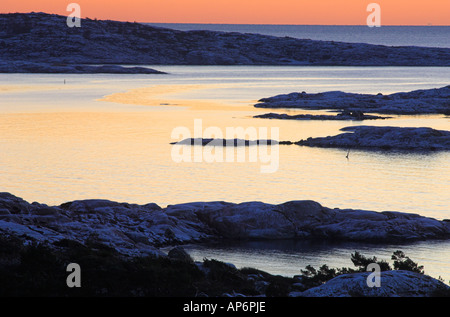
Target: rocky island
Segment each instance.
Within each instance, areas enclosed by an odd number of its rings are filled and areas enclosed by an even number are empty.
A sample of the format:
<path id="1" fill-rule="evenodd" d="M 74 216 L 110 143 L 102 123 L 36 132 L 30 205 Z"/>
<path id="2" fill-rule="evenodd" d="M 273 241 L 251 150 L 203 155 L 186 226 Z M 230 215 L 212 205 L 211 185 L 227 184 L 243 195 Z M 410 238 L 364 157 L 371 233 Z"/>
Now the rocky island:
<path id="1" fill-rule="evenodd" d="M 358 111 L 364 113 L 393 114 L 403 115 L 418 114 L 439 114 L 450 115 L 450 86 L 446 86 L 441 88 L 416 90 L 408 92 L 402 92 L 385 95 L 380 93 L 375 95 L 371 94 L 362 94 L 333 91 L 309 94 L 305 92 L 297 93 L 284 94 L 262 99 L 254 106 L 258 108 L 290 108 L 316 110 Z"/>
<path id="2" fill-rule="evenodd" d="M 352 111 L 346 110 L 341 112 L 336 115 L 323 115 L 301 114 L 293 115 L 273 113 L 268 113 L 254 116 L 254 118 L 274 119 L 289 120 L 337 120 L 346 121 L 348 120 L 353 121 L 372 120 L 383 119 L 387 119 L 391 117 L 376 116 L 374 115 L 367 115 L 360 111 Z"/>
<path id="3" fill-rule="evenodd" d="M 441 114 L 448 115 L 450 111 L 450 85 L 441 88 L 395 93 L 388 95 L 384 95 L 380 93 L 375 95 L 350 93 L 335 91 L 311 94 L 305 92 L 285 94 L 259 100 L 255 107 L 260 108 L 287 108 L 341 111 L 336 115 L 320 115 L 302 114 L 294 115 L 271 113 L 253 116 L 256 118 L 262 118 L 292 120 L 349 120 L 356 121 L 380 119 L 388 119 L 389 117 L 364 114 L 368 113 L 405 115 L 416 114 Z M 345 132 L 334 136 L 310 138 L 295 142 L 283 141 L 279 144 L 293 144 L 316 147 L 329 147 L 349 149 L 368 149 L 391 150 L 423 151 L 450 150 L 450 131 L 438 130 L 427 127 L 362 126 L 350 126 L 340 129 Z"/>
<path id="4" fill-rule="evenodd" d="M 350 149 L 368 149 L 391 150 L 422 151 L 446 151 L 450 150 L 450 131 L 438 130 L 426 127 L 400 127 L 378 126 L 351 126 L 339 129 L 346 132 L 333 136 L 311 138 L 290 143 L 304 146 L 321 147 L 328 147 Z M 284 142 L 284 144 L 289 144 L 289 142 Z"/>

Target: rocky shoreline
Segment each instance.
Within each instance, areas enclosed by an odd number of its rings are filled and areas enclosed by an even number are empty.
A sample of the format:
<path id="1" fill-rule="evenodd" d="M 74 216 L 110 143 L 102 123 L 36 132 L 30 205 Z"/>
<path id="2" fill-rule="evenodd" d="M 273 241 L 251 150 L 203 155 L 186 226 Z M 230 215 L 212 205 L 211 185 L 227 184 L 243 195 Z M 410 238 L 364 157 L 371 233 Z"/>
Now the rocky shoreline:
<path id="1" fill-rule="evenodd" d="M 54 63 L 52 64 L 44 63 L 22 62 L 2 62 L 0 59 L 0 73 L 37 73 L 68 74 L 164 74 L 166 73 L 149 68 L 143 67 L 126 67 L 118 65 L 87 65 L 65 64 Z"/>
<path id="2" fill-rule="evenodd" d="M 292 201 L 277 205 L 260 202 L 233 203 L 225 202 L 197 202 L 173 205 L 163 208 L 153 203 L 142 205 L 115 202 L 106 200 L 89 200 L 68 202 L 58 206 L 49 206 L 35 202 L 30 204 L 22 199 L 7 193 L 0 193 L 0 233 L 21 236 L 31 241 L 45 241 L 53 243 L 67 238 L 82 243 L 93 238 L 123 254 L 134 255 L 150 254 L 161 255 L 160 247 L 208 241 L 258 239 L 263 240 L 297 239 L 358 241 L 373 242 L 400 242 L 431 239 L 450 239 L 450 220 L 442 221 L 414 214 L 389 211 L 381 212 L 362 210 L 327 208 L 314 201 Z"/>
<path id="3" fill-rule="evenodd" d="M 184 32 L 165 28 L 153 27 L 145 24 L 104 20 L 82 19 L 80 28 L 69 28 L 66 24 L 67 17 L 58 15 L 42 13 L 13 13 L 0 15 L 0 60 L 6 62 L 19 61 L 40 63 L 91 64 L 174 65 L 279 65 L 364 66 L 450 66 L 450 49 L 409 46 L 397 47 L 359 43 L 347 43 L 269 36 L 258 34 L 246 34 L 234 32 L 194 31 Z"/>

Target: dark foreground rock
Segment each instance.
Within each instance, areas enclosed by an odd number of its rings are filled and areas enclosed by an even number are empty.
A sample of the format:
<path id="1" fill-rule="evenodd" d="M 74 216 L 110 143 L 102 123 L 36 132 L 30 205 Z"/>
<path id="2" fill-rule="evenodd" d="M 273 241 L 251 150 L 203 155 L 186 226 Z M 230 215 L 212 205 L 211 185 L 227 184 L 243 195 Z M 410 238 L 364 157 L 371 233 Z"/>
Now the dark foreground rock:
<path id="1" fill-rule="evenodd" d="M 293 115 L 273 113 L 268 113 L 254 116 L 254 118 L 276 119 L 289 120 L 339 120 L 346 121 L 348 120 L 353 121 L 372 120 L 383 119 L 387 119 L 391 117 L 386 117 L 371 115 L 367 115 L 359 111 L 344 111 L 336 115 L 319 115 L 303 114 Z"/>
<path id="2" fill-rule="evenodd" d="M 63 240 L 53 245 L 48 245 L 41 243 L 25 244 L 20 238 L 0 235 L 0 297 L 128 297 L 148 297 L 147 301 L 158 297 L 193 297 L 278 296 L 287 296 L 293 280 L 292 278 L 276 276 L 254 269 L 237 269 L 232 265 L 210 259 L 197 262 L 190 260 L 188 255 L 178 247 L 166 256 L 140 256 L 126 257 L 103 244 L 93 241 L 85 245 L 71 240 Z M 80 287 L 70 288 L 66 283 L 69 273 L 66 266 L 70 263 L 77 263 L 81 270 Z M 163 306 L 158 300 L 150 305 Z M 166 305 L 165 312 L 170 309 Z"/>
<path id="3" fill-rule="evenodd" d="M 400 92 L 387 95 L 379 94 L 375 95 L 369 94 L 363 94 L 349 93 L 338 91 L 333 91 L 311 94 L 304 92 L 279 95 L 272 97 L 260 99 L 258 104 L 254 107 L 263 108 L 294 108 L 320 110 L 332 109 L 342 111 L 359 111 L 365 113 L 392 114 L 450 114 L 450 85 L 444 87 L 435 89 L 417 90 L 409 92 Z"/>
<path id="4" fill-rule="evenodd" d="M 411 272 L 393 271 L 385 262 L 355 254 L 351 258 L 357 268 L 328 269 L 325 265 L 316 271 L 311 268 L 294 277 L 275 276 L 254 268 L 237 268 L 232 264 L 206 258 L 195 262 L 179 244 L 228 239 L 346 239 L 360 241 L 403 241 L 419 239 L 450 239 L 450 223 L 412 214 L 355 210 L 328 209 L 313 201 L 296 201 L 275 205 L 253 202 L 238 204 L 222 202 L 204 202 L 173 205 L 163 209 L 155 204 L 140 205 L 100 200 L 75 201 L 52 207 L 37 203 L 29 203 L 8 193 L 0 193 L 0 296 L 96 296 L 200 297 L 204 296 L 223 297 L 256 297 L 387 296 L 450 296 L 450 287 L 426 275 Z M 383 264 L 380 289 L 370 289 L 367 284 L 366 262 Z M 77 263 L 82 269 L 80 288 L 67 288 L 68 263 Z M 415 272 L 422 269 L 401 253 L 395 252 L 394 270 L 402 269 L 399 264 Z"/>
<path id="5" fill-rule="evenodd" d="M 450 66 L 450 48 L 406 47 L 392 47 L 377 45 L 323 41 L 268 36 L 257 34 L 245 34 L 233 32 L 195 31 L 185 32 L 135 23 L 86 19 L 82 19 L 80 28 L 66 26 L 67 17 L 42 13 L 0 14 L 0 60 L 48 63 L 86 64 L 183 65 L 310 65 L 399 66 Z"/>
<path id="6" fill-rule="evenodd" d="M 225 202 L 198 202 L 173 205 L 162 208 L 153 203 L 142 205 L 114 202 L 106 200 L 89 200 L 68 202 L 59 206 L 49 206 L 37 203 L 30 204 L 22 199 L 7 193 L 0 193 L 0 234 L 10 234 L 23 237 L 29 241 L 36 241 L 52 243 L 67 239 L 83 244 L 89 241 L 97 241 L 123 254 L 132 255 L 150 254 L 162 255 L 159 247 L 216 240 L 285 239 L 339 240 L 385 242 L 408 241 L 431 239 L 450 239 L 450 222 L 408 213 L 326 208 L 313 201 L 292 201 L 277 205 L 258 202 L 249 202 L 237 204 Z"/>
<path id="7" fill-rule="evenodd" d="M 346 274 L 338 276 L 320 286 L 309 289 L 303 292 L 291 292 L 289 296 L 296 297 L 428 297 L 439 296 L 439 294 L 448 294 L 450 287 L 442 282 L 429 276 L 409 271 L 400 271 L 388 271 L 380 273 L 380 287 L 368 287 L 367 280 L 369 276 L 370 272 Z"/>
<path id="8" fill-rule="evenodd" d="M 450 131 L 437 130 L 426 127 L 417 128 L 403 127 L 369 126 L 351 126 L 340 129 L 345 132 L 334 136 L 311 138 L 292 143 L 299 145 L 317 147 L 328 147 L 350 149 L 369 149 L 392 150 L 423 151 L 435 151 L 442 150 L 446 151 L 450 150 Z"/>
<path id="9" fill-rule="evenodd" d="M 423 296 L 450 296 L 450 287 L 439 281 L 422 274 L 405 271 L 381 271 L 381 287 L 373 289 L 366 283 L 368 274 L 364 269 L 343 268 L 347 273 L 343 275 L 323 265 L 316 273 L 291 277 L 275 275 L 250 267 L 237 269 L 234 265 L 207 258 L 194 262 L 186 252 L 179 246 L 169 251 L 168 255 L 154 256 L 149 255 L 128 257 L 97 241 L 91 240 L 84 245 L 72 240 L 64 239 L 51 245 L 40 242 L 26 243 L 23 237 L 10 236 L 1 234 L 0 239 L 0 297 L 73 297 L 181 297 L 253 297 L 252 302 L 262 297 L 265 303 L 267 297 L 319 297 L 364 296 L 402 297 Z M 79 287 L 68 287 L 67 281 L 74 281 L 67 269 L 68 263 L 76 263 L 81 270 Z M 305 282 L 315 280 L 313 284 Z M 160 305 L 159 301 L 151 304 Z"/>

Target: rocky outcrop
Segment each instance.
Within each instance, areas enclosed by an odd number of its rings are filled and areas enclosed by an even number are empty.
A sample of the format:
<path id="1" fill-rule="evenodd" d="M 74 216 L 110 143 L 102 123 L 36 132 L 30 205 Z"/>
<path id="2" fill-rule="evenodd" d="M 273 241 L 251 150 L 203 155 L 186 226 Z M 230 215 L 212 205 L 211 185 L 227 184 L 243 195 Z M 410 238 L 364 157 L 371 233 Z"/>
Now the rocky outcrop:
<path id="1" fill-rule="evenodd" d="M 369 287 L 367 283 L 370 272 L 347 274 L 341 275 L 334 278 L 320 286 L 309 289 L 303 292 L 291 292 L 290 297 L 435 297 L 441 294 L 449 294 L 450 287 L 442 282 L 429 276 L 409 271 L 400 271 L 386 271 L 380 273 L 380 287 Z"/>
<path id="2" fill-rule="evenodd" d="M 335 115 L 319 115 L 303 114 L 293 115 L 273 113 L 268 113 L 254 116 L 254 118 L 276 119 L 289 120 L 337 120 L 348 121 L 346 120 L 355 121 L 370 120 L 383 119 L 387 119 L 391 117 L 386 117 L 371 115 L 367 115 L 359 111 L 344 111 Z"/>
<path id="3" fill-rule="evenodd" d="M 57 207 L 51 207 L 37 203 L 29 204 L 21 199 L 3 192 L 0 196 L 0 233 L 11 233 L 18 236 L 24 236 L 32 240 L 54 242 L 64 239 L 69 239 L 84 243 L 89 239 L 94 239 L 126 254 L 160 254 L 158 246 L 168 244 L 174 244 L 199 240 L 208 236 L 201 230 L 194 230 L 189 226 L 177 223 L 178 219 L 171 217 L 155 204 L 140 205 L 128 204 L 123 204 L 106 200 L 90 200 L 69 202 Z"/>
<path id="4" fill-rule="evenodd" d="M 293 143 L 304 146 L 321 147 L 329 147 L 349 149 L 355 148 L 360 149 L 402 150 L 413 151 L 423 151 L 450 150 L 450 131 L 437 130 L 425 127 L 418 128 L 402 127 L 366 126 L 351 126 L 340 129 L 347 132 L 334 136 L 311 138 Z"/>
<path id="5" fill-rule="evenodd" d="M 388 47 L 388 46 L 328 41 L 319 41 L 232 32 L 192 31 L 187 32 L 155 27 L 137 23 L 82 19 L 80 28 L 71 28 L 66 25 L 67 17 L 42 13 L 0 14 L 0 59 L 6 61 L 22 61 L 43 63 L 90 64 L 179 65 L 316 65 L 401 66 L 450 66 L 450 48 L 404 47 Z"/>
<path id="6" fill-rule="evenodd" d="M 106 200 L 91 200 L 75 201 L 52 207 L 37 203 L 29 203 L 8 193 L 0 193 L 0 233 L 18 236 L 31 241 L 45 241 L 52 243 L 65 239 L 81 242 L 97 241 L 125 254 L 133 255 L 146 254 L 161 254 L 160 247 L 220 239 L 297 239 L 369 241 L 387 242 L 432 239 L 450 239 L 450 222 L 438 220 L 414 214 L 394 212 L 379 212 L 359 210 L 325 208 L 315 201 L 292 201 L 277 205 L 255 202 L 249 202 L 237 204 L 224 202 L 201 202 L 173 205 L 162 208 L 153 203 L 142 205 L 114 202 Z"/>
<path id="7" fill-rule="evenodd" d="M 263 108 L 294 108 L 320 110 L 331 109 L 342 111 L 359 111 L 365 113 L 392 114 L 450 114 L 450 86 L 444 87 L 435 89 L 417 90 L 409 92 L 402 92 L 385 95 L 380 93 L 376 95 L 349 93 L 338 91 L 333 91 L 310 94 L 305 92 L 285 94 L 267 98 L 260 99 L 258 104 L 254 107 Z"/>
<path id="8" fill-rule="evenodd" d="M 344 209 L 332 209 L 324 207 L 313 201 L 292 201 L 278 205 L 274 205 L 257 202 L 250 202 L 230 205 L 224 208 L 213 211 L 205 209 L 197 211 L 198 217 L 221 236 L 234 239 L 300 239 L 304 238 L 323 239 L 338 239 L 360 241 L 377 241 L 414 240 L 435 236 L 448 237 L 449 224 L 432 219 L 413 214 L 408 214 L 393 212 L 379 212 Z"/>

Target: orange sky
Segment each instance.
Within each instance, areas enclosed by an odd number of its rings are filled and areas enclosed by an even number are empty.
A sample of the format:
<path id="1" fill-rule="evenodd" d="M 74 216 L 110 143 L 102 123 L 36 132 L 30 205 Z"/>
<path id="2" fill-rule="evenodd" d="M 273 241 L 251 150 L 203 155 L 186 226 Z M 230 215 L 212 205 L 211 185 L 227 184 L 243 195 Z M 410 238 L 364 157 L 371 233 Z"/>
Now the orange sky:
<path id="1" fill-rule="evenodd" d="M 277 24 L 320 24 L 343 25 L 365 25 L 369 13 L 365 11 L 368 4 L 374 2 L 381 6 L 381 25 L 450 25 L 450 0 L 304 0 L 138 0 L 129 0 L 125 1 L 111 0 L 1 0 L 0 13 L 17 12 L 43 12 L 67 15 L 66 6 L 73 1 L 81 6 L 82 17 L 124 21 L 176 23 Z"/>

